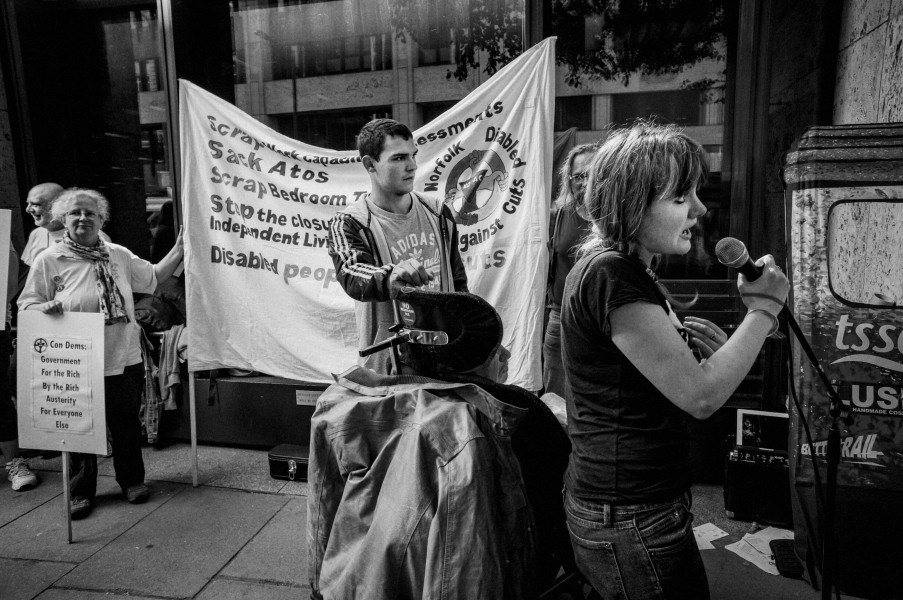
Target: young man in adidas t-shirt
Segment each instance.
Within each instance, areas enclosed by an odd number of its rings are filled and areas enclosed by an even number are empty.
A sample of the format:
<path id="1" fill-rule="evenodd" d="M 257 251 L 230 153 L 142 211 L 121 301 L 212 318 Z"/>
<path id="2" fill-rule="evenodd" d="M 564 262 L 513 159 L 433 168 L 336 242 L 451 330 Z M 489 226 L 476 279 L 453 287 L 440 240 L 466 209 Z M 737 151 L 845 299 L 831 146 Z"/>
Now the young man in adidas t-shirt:
<path id="1" fill-rule="evenodd" d="M 445 291 L 468 291 L 464 265 L 458 250 L 455 222 L 448 207 L 438 200 L 422 196 L 413 191 L 417 150 L 409 127 L 391 119 L 377 119 L 365 124 L 357 138 L 357 147 L 371 180 L 370 194 L 337 214 L 330 226 L 328 249 L 335 266 L 336 276 L 345 291 L 357 301 L 356 314 L 360 349 L 392 336 L 388 329 L 395 321 L 391 288 L 401 284 Z M 361 361 L 363 365 L 383 374 L 393 373 L 390 349 L 370 355 Z"/>

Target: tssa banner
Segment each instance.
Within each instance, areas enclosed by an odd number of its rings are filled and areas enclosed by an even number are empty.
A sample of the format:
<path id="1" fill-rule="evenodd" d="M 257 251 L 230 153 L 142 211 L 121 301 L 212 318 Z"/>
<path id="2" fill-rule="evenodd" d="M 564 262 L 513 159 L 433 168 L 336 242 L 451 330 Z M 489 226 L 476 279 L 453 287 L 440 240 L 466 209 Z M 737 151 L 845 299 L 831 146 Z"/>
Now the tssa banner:
<path id="1" fill-rule="evenodd" d="M 785 169 L 793 224 L 790 228 L 794 313 L 840 398 L 853 414 L 853 423 L 843 430 L 838 480 L 839 484 L 903 491 L 903 467 L 898 459 L 903 431 L 903 230 L 903 185 L 863 181 L 826 182 L 792 162 Z M 829 424 L 830 396 L 798 347 L 794 353 L 795 382 L 814 438 L 811 443 L 797 432 L 798 474 L 811 474 L 810 454 L 824 460 Z M 789 153 L 787 161 L 797 161 L 802 151 Z M 804 142 L 823 139 L 812 131 Z"/>
<path id="2" fill-rule="evenodd" d="M 310 146 L 277 133 L 235 107 L 185 80 L 180 80 L 180 117 L 183 199 L 185 219 L 190 371 L 232 366 L 312 382 L 332 382 L 332 376 L 358 361 L 353 303 L 338 284 L 326 247 L 329 220 L 341 209 L 367 196 L 371 184 L 356 151 L 339 151 Z M 414 132 L 418 164 L 415 192 L 441 197 L 457 217 L 459 247 L 466 264 L 469 289 L 492 303 L 504 322 L 504 344 L 512 351 L 508 382 L 534 390 L 541 388 L 541 332 L 547 261 L 547 226 L 551 187 L 554 39 L 548 39 L 523 54 L 437 119 Z"/>
<path id="3" fill-rule="evenodd" d="M 903 217 L 903 123 L 822 125 L 808 129 L 787 153 L 784 175 L 793 311 L 803 333 L 839 397 L 851 412 L 851 422 L 836 421 L 840 448 L 834 489 L 837 520 L 832 524 L 839 558 L 831 569 L 843 593 L 862 598 L 891 597 L 899 592 L 899 546 L 903 531 L 903 419 Z M 793 348 L 791 391 L 796 391 L 801 410 L 791 410 L 790 469 L 795 491 L 794 525 L 797 555 L 806 560 L 811 581 L 817 582 L 819 558 L 824 550 L 828 447 L 832 422 L 830 394 L 797 343 Z"/>

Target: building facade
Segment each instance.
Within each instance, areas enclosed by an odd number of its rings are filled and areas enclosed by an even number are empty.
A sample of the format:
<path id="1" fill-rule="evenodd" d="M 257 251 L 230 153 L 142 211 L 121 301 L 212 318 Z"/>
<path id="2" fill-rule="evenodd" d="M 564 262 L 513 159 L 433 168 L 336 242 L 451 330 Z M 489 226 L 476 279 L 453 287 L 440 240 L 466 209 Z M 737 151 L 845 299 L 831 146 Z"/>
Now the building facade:
<path id="1" fill-rule="evenodd" d="M 141 255 L 149 256 L 150 228 L 162 202 L 179 199 L 177 79 L 186 79 L 222 97 L 279 132 L 316 146 L 349 149 L 360 126 L 374 116 L 390 116 L 417 128 L 436 117 L 489 78 L 490 51 L 469 46 L 478 31 L 492 31 L 508 58 L 548 35 L 557 35 L 559 55 L 647 45 L 666 35 L 690 35 L 707 17 L 693 14 L 676 22 L 632 22 L 611 35 L 602 16 L 577 12 L 579 2 L 528 0 L 219 0 L 180 2 L 171 0 L 0 0 L 0 207 L 13 211 L 12 243 L 20 250 L 33 225 L 23 210 L 28 188 L 43 181 L 99 189 L 112 201 L 110 236 Z M 728 234 L 746 241 L 752 255 L 773 253 L 780 263 L 786 256 L 785 208 L 779 170 L 789 145 L 810 125 L 903 121 L 903 66 L 898 49 L 903 40 L 903 0 L 829 0 L 811 3 L 742 0 L 723 3 L 716 56 L 695 60 L 677 72 L 620 74 L 611 79 L 585 77 L 575 86 L 566 65 L 556 67 L 554 130 L 578 143 L 603 139 L 610 127 L 643 116 L 681 124 L 708 152 L 712 176 L 701 196 L 710 211 L 700 225 L 699 246 L 687 257 L 664 262 L 661 275 L 673 280 L 679 293 L 710 295 L 711 314 L 728 328 L 739 320 L 733 283 L 713 256 L 714 243 Z M 739 404 L 755 408 L 783 407 L 783 356 L 775 347 L 764 356 Z M 478 66 L 460 73 L 456 58 L 469 52 Z"/>

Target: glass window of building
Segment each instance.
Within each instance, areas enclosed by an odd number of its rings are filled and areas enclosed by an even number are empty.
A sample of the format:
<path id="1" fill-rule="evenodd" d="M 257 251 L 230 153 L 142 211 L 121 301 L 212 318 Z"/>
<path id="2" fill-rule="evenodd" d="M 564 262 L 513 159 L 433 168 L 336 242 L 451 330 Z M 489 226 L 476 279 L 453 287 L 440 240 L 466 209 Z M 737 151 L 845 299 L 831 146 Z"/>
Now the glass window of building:
<path id="1" fill-rule="evenodd" d="M 699 196 L 710 210 L 697 226 L 693 250 L 685 257 L 664 257 L 658 269 L 661 277 L 673 279 L 714 279 L 726 277 L 726 270 L 714 258 L 714 244 L 729 231 L 729 195 L 722 181 L 724 130 L 724 95 L 727 46 L 724 14 L 702 14 L 688 3 L 675 3 L 671 10 L 660 13 L 645 12 L 644 3 L 621 3 L 616 7 L 561 2 L 552 5 L 551 34 L 558 36 L 555 129 L 559 133 L 576 126 L 575 144 L 604 140 L 611 128 L 628 124 L 640 118 L 678 125 L 705 149 L 711 173 Z M 671 43 L 675 48 L 689 41 L 715 40 L 711 57 L 703 51 L 694 56 L 667 51 Z M 572 71 L 571 64 L 584 68 Z"/>
<path id="2" fill-rule="evenodd" d="M 452 100 L 453 101 L 444 101 L 427 103 L 421 104 L 422 116 L 423 125 L 429 123 L 439 117 L 446 112 L 454 107 L 457 102 Z"/>
<path id="3" fill-rule="evenodd" d="M 524 0 L 450 0 L 371 2 L 363 0 L 289 1 L 230 0 L 230 12 L 235 104 L 267 125 L 307 143 L 338 148 L 353 147 L 353 134 L 374 115 L 389 116 L 416 128 L 438 116 L 437 108 L 452 106 L 490 76 L 485 71 L 487 63 L 478 50 L 472 53 L 482 64 L 466 71 L 462 81 L 455 74 L 459 50 L 477 37 L 484 40 L 500 31 L 498 44 L 517 45 L 516 55 L 522 51 Z"/>
<path id="4" fill-rule="evenodd" d="M 28 162 L 26 170 L 32 174 L 34 183 L 52 181 L 64 186 L 97 189 L 109 199 L 111 216 L 105 229 L 113 240 L 150 259 L 153 253 L 160 207 L 171 199 L 173 186 L 171 144 L 169 140 L 167 86 L 156 2 L 60 2 L 19 0 L 7 3 L 6 15 L 14 26 L 9 32 L 12 58 L 20 77 L 17 81 L 22 134 L 29 152 L 19 160 Z"/>
<path id="5" fill-rule="evenodd" d="M 554 127 L 555 131 L 562 131 L 572 128 L 576 128 L 580 130 L 593 130 L 592 117 L 592 110 L 593 98 L 590 94 L 584 96 L 565 96 L 557 97 L 555 103 L 555 123 Z"/>
<path id="6" fill-rule="evenodd" d="M 629 123 L 638 118 L 644 118 L 665 123 L 674 123 L 685 127 L 700 125 L 700 93 L 693 89 L 678 89 L 663 91 L 618 94 L 613 96 L 612 107 L 612 116 L 614 124 L 621 125 Z"/>
<path id="7" fill-rule="evenodd" d="M 120 1 L 58 3 L 50 0 L 10 0 L 17 35 L 14 41 L 26 91 L 31 159 L 37 179 L 97 188 L 109 196 L 114 206 L 111 236 L 127 241 L 139 254 L 150 255 L 150 237 L 136 230 L 173 194 L 173 148 L 167 117 L 174 109 L 167 82 L 180 76 L 206 88 L 280 132 L 310 144 L 338 149 L 352 148 L 358 128 L 374 116 L 390 116 L 416 128 L 436 118 L 491 76 L 491 71 L 523 51 L 526 8 L 542 11 L 538 0 L 391 0 L 224 0 L 204 4 Z M 716 236 L 727 233 L 730 200 L 721 182 L 724 154 L 725 43 L 721 37 L 718 55 L 689 58 L 684 66 L 663 65 L 657 45 L 723 26 L 724 16 L 712 19 L 689 11 L 624 19 L 625 12 L 604 17 L 589 3 L 553 3 L 545 33 L 558 36 L 554 131 L 576 130 L 574 143 L 604 139 L 612 125 L 645 116 L 679 124 L 705 148 L 713 174 L 702 192 L 711 211 L 704 221 L 700 247 L 692 257 L 662 264 L 665 277 L 716 278 L 726 275 L 711 253 Z M 170 9 L 175 60 L 164 64 L 158 5 Z M 587 68 L 575 77 L 568 64 L 580 62 Z M 49 36 L 62 42 L 51 47 L 40 42 Z M 60 47 L 75 49 L 64 54 L 55 50 Z M 175 73 L 167 73 L 167 64 L 175 64 Z"/>

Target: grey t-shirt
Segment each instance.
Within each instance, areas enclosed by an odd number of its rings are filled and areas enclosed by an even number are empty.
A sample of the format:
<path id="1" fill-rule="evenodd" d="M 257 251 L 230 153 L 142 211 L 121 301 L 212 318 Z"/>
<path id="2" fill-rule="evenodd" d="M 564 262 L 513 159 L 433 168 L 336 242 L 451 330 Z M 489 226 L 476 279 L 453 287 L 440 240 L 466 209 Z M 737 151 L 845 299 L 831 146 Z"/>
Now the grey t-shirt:
<path id="1" fill-rule="evenodd" d="M 391 213 L 378 207 L 367 199 L 369 208 L 383 230 L 391 255 L 382 259 L 394 264 L 410 258 L 417 259 L 434 278 L 428 285 L 428 289 L 439 290 L 441 285 L 440 270 L 440 248 L 435 229 L 431 223 L 427 210 L 418 200 L 413 200 L 411 210 L 404 214 Z"/>

